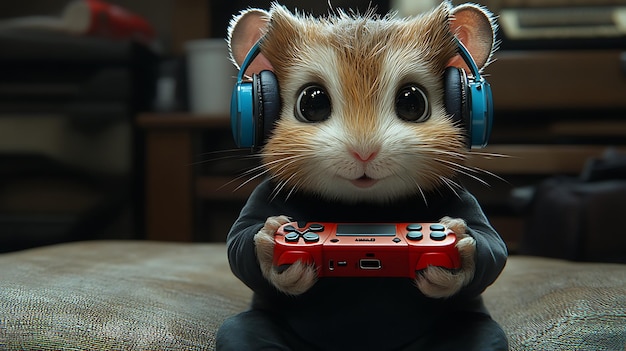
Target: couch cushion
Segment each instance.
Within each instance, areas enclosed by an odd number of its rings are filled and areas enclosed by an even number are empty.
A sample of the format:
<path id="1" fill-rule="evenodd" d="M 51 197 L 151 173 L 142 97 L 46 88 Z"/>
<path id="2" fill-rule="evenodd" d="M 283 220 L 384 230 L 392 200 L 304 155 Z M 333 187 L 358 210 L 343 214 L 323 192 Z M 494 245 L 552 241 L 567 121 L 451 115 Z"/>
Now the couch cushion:
<path id="1" fill-rule="evenodd" d="M 0 256 L 0 349 L 21 350 L 49 350 L 70 349 L 93 350 L 174 350 L 213 349 L 214 334 L 225 317 L 246 308 L 251 292 L 231 274 L 226 259 L 225 246 L 221 244 L 183 244 L 148 242 L 99 242 L 95 241 L 60 245 L 1 255 Z"/>
<path id="2" fill-rule="evenodd" d="M 626 350 L 626 265 L 595 263 L 581 263 L 536 257 L 512 256 L 499 279 L 484 294 L 485 301 L 493 316 L 504 328 L 509 338 L 512 350 Z"/>
<path id="3" fill-rule="evenodd" d="M 124 241 L 93 241 L 59 245 L 0 255 L 0 349 L 18 350 L 57 350 L 61 349 L 102 350 L 165 350 L 214 349 L 214 333 L 225 318 L 246 308 L 250 298 L 250 291 L 232 275 L 227 263 L 224 244 L 188 244 Z M 484 295 L 495 319 L 500 322 L 510 337 L 512 350 L 623 350 L 626 343 L 626 266 L 613 264 L 582 264 L 550 259 L 523 257 L 511 257 L 501 277 Z"/>

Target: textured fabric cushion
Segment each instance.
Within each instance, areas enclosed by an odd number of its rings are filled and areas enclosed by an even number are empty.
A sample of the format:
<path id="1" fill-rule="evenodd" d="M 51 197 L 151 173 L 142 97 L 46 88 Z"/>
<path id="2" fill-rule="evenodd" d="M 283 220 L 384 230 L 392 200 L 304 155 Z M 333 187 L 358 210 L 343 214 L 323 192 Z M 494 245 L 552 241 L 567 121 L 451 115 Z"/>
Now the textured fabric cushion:
<path id="1" fill-rule="evenodd" d="M 72 243 L 0 255 L 0 349 L 19 350 L 214 350 L 214 334 L 224 318 L 247 308 L 251 292 L 231 274 L 227 264 L 224 244 L 183 244 L 148 242 L 109 241 Z M 512 350 L 623 350 L 626 345 L 626 265 L 575 263 L 551 259 L 524 257 L 511 257 L 501 277 L 485 294 L 486 301 L 495 319 L 501 323 L 510 338 Z"/>
<path id="2" fill-rule="evenodd" d="M 484 293 L 486 303 L 495 319 L 503 326 L 509 338 L 512 350 L 609 350 L 613 351 L 626 350 L 626 265 L 595 263 L 581 263 L 552 259 L 533 257 L 510 257 L 506 268 L 495 284 Z"/>
<path id="3" fill-rule="evenodd" d="M 245 308 L 251 295 L 247 287 L 233 277 L 227 263 L 224 245 L 159 243 L 153 242 L 83 242 L 55 246 L 8 254 L 0 256 L 0 349 L 19 350 L 198 350 L 213 349 L 215 332 L 225 317 Z"/>

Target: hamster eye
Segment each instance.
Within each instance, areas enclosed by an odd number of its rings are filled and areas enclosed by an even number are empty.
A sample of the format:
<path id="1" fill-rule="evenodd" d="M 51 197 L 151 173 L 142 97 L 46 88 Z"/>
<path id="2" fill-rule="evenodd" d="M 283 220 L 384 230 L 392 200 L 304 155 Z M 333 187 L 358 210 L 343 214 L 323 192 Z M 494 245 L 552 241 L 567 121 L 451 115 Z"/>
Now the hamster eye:
<path id="1" fill-rule="evenodd" d="M 425 122 L 430 116 L 430 106 L 426 94 L 422 89 L 422 88 L 415 84 L 409 84 L 401 88 L 398 93 L 395 101 L 396 113 L 400 119 L 412 122 Z"/>
<path id="2" fill-rule="evenodd" d="M 295 110 L 296 117 L 303 122 L 320 122 L 329 118 L 331 113 L 331 101 L 325 89 L 318 85 L 308 85 L 302 89 L 296 101 Z"/>

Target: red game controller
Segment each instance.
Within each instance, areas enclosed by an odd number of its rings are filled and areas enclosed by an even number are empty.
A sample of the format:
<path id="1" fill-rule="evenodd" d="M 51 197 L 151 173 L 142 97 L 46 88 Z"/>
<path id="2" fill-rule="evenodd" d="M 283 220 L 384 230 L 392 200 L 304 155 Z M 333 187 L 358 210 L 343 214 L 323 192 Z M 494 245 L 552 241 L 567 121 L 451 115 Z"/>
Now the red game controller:
<path id="1" fill-rule="evenodd" d="M 316 266 L 319 277 L 401 277 L 416 278 L 416 272 L 431 266 L 437 266 L 449 269 L 457 269 L 461 267 L 459 251 L 455 247 L 457 239 L 455 233 L 439 223 L 343 223 L 291 222 L 281 226 L 275 234 L 274 263 L 275 267 L 284 267 L 299 261 Z"/>

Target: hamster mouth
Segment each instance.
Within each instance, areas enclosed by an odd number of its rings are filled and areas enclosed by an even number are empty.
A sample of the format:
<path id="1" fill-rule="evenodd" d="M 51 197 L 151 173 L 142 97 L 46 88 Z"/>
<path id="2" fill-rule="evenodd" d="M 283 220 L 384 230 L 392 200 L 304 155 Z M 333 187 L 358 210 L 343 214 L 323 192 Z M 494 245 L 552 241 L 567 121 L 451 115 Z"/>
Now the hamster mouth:
<path id="1" fill-rule="evenodd" d="M 379 180 L 371 178 L 364 174 L 364 175 L 359 178 L 351 180 L 350 181 L 352 184 L 359 188 L 369 188 L 375 185 L 378 181 Z"/>

